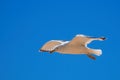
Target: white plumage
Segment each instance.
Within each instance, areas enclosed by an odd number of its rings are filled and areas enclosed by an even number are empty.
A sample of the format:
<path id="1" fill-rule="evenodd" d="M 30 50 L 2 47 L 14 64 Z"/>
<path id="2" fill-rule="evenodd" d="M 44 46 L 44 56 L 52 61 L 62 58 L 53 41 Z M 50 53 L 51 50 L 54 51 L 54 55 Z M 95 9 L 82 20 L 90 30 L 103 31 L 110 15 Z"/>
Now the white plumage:
<path id="1" fill-rule="evenodd" d="M 81 34 L 79 34 L 74 37 L 76 38 L 74 38 L 70 41 L 57 40 L 53 40 L 49 41 L 44 45 L 43 46 L 40 50 L 40 51 L 45 52 L 51 52 L 49 53 L 58 52 L 64 54 L 85 54 L 90 58 L 95 60 L 96 59 L 92 54 L 99 56 L 102 54 L 102 50 L 98 49 L 92 49 L 87 47 L 87 43 L 88 44 L 94 40 L 98 40 L 102 41 L 106 39 L 103 37 L 98 38 L 86 36 Z"/>

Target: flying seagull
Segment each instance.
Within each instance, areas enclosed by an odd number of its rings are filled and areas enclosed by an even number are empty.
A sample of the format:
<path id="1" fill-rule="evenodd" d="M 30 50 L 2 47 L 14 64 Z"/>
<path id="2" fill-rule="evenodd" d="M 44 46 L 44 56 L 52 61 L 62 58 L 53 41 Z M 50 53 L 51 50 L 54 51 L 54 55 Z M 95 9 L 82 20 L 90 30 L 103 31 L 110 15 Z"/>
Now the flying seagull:
<path id="1" fill-rule="evenodd" d="M 102 50 L 100 49 L 92 49 L 87 47 L 88 44 L 95 40 L 99 40 L 102 41 L 106 39 L 105 37 L 99 37 L 99 38 L 87 36 L 80 34 L 77 35 L 70 41 L 57 40 L 53 40 L 49 41 L 43 45 L 43 47 L 39 50 L 42 52 L 51 52 L 49 53 L 58 52 L 64 54 L 85 54 L 90 58 L 94 60 L 96 59 L 93 55 L 93 54 L 99 56 L 102 54 Z"/>

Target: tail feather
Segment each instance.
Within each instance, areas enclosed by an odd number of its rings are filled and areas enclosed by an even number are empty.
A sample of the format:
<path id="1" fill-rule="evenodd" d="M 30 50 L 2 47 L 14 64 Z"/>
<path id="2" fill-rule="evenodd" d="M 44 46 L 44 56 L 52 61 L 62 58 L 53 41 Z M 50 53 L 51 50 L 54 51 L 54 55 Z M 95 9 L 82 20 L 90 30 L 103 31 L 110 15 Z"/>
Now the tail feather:
<path id="1" fill-rule="evenodd" d="M 102 55 L 102 50 L 98 49 L 92 49 L 92 53 L 98 56 Z"/>

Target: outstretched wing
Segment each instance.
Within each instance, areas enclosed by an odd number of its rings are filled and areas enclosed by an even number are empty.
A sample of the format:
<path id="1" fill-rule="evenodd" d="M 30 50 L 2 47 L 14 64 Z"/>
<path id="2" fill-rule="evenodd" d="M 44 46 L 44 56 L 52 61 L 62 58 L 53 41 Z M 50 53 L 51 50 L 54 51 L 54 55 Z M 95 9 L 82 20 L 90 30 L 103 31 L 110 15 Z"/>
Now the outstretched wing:
<path id="1" fill-rule="evenodd" d="M 96 40 L 104 40 L 105 38 L 104 37 L 98 38 L 91 37 L 79 34 L 80 35 L 76 35 L 76 37 L 71 40 L 69 44 L 70 45 L 75 45 L 75 46 L 79 45 L 77 46 L 82 45 L 84 46 L 90 43 L 91 41 Z"/>
<path id="2" fill-rule="evenodd" d="M 40 50 L 41 51 L 45 51 L 43 52 L 47 51 L 46 52 L 54 50 L 55 48 L 61 45 L 67 41 L 57 40 L 52 40 L 48 42 L 44 45 L 43 46 Z"/>

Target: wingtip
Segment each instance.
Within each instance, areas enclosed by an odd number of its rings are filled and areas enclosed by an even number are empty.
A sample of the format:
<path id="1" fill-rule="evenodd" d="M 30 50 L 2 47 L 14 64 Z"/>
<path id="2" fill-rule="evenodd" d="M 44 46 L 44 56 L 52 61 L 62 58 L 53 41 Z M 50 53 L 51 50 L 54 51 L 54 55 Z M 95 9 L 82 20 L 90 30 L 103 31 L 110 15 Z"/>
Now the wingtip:
<path id="1" fill-rule="evenodd" d="M 47 50 L 43 50 L 41 49 L 37 52 L 50 52 Z"/>
<path id="2" fill-rule="evenodd" d="M 38 52 L 45 52 L 45 50 L 39 49 Z"/>
<path id="3" fill-rule="evenodd" d="M 38 52 L 42 52 L 40 48 L 38 51 Z"/>
<path id="4" fill-rule="evenodd" d="M 99 38 L 102 40 L 106 40 L 106 38 L 104 37 Z"/>

